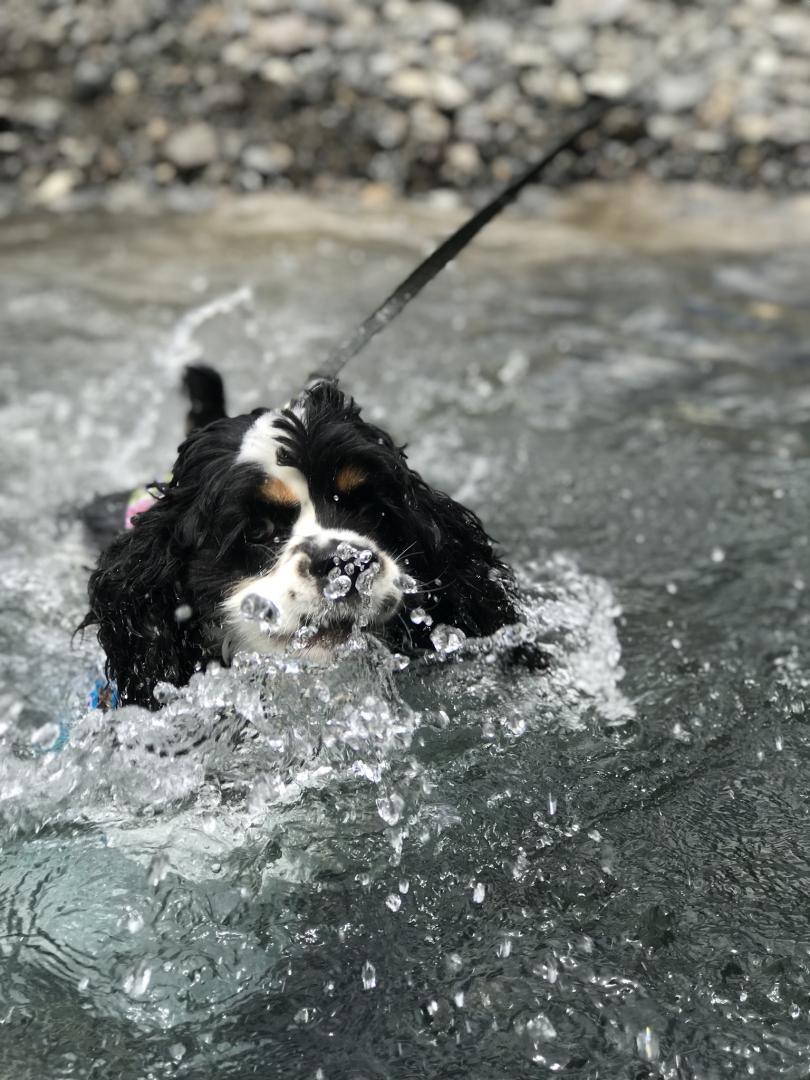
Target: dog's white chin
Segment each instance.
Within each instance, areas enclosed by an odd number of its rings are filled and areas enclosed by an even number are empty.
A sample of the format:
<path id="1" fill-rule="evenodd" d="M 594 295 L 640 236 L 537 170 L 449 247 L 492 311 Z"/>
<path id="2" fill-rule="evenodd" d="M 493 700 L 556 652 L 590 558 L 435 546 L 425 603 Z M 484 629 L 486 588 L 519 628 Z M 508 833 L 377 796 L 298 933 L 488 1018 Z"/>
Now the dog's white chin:
<path id="1" fill-rule="evenodd" d="M 230 631 L 223 646 L 223 659 L 229 661 L 234 652 L 243 651 L 270 656 L 300 658 L 312 663 L 323 664 L 331 663 L 341 655 L 341 651 L 359 631 L 378 629 L 382 624 L 379 620 L 370 626 L 358 619 L 327 622 L 320 625 L 313 623 L 304 623 L 295 634 L 264 632 L 257 625 L 245 622 Z"/>

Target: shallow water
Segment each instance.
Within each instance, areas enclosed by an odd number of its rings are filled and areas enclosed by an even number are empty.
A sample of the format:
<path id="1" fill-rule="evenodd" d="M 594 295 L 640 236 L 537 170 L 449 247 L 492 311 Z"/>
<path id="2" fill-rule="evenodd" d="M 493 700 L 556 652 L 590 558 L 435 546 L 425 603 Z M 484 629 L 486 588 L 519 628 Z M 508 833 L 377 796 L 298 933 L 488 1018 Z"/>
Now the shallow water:
<path id="1" fill-rule="evenodd" d="M 170 465 L 183 410 L 175 390 L 181 364 L 200 353 L 228 371 L 233 409 L 277 403 L 410 266 L 429 235 L 416 224 L 397 239 L 355 222 L 356 240 L 321 235 L 304 216 L 277 230 L 196 219 L 7 223 L 2 226 L 2 539 L 0 829 L 0 1034 L 7 1077 L 250 1077 L 392 1078 L 805 1076 L 810 1066 L 810 819 L 807 802 L 810 446 L 809 309 L 806 292 L 810 255 L 785 243 L 770 248 L 740 211 L 756 254 L 671 249 L 543 254 L 543 231 L 469 254 L 348 370 L 346 382 L 373 418 L 410 443 L 411 460 L 428 478 L 477 509 L 525 578 L 530 631 L 556 650 L 550 675 L 503 674 L 496 642 L 403 671 L 373 647 L 326 671 L 241 658 L 234 669 L 210 672 L 153 715 L 129 708 L 105 717 L 82 706 L 99 655 L 92 641 L 69 638 L 81 615 L 88 554 L 69 509 L 93 492 L 138 485 Z M 240 741 L 217 720 L 223 700 L 252 725 L 253 738 Z M 70 729 L 63 750 L 44 750 Z"/>

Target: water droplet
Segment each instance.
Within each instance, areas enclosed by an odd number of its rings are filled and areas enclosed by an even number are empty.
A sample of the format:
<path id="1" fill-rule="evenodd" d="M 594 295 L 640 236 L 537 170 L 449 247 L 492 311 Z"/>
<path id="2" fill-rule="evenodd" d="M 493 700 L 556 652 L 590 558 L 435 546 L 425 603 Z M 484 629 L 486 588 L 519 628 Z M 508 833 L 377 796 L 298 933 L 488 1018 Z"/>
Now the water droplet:
<path id="1" fill-rule="evenodd" d="M 428 615 L 422 607 L 416 607 L 409 613 L 409 617 L 412 623 L 416 625 L 424 624 L 426 627 L 430 627 L 433 623 L 432 617 Z"/>
<path id="2" fill-rule="evenodd" d="M 175 621 L 180 624 L 188 621 L 192 617 L 193 611 L 192 607 L 187 604 L 181 604 L 175 609 L 174 614 Z"/>
<path id="3" fill-rule="evenodd" d="M 668 582 L 666 586 L 666 590 L 668 594 L 673 595 L 678 594 L 678 585 L 673 582 Z"/>
<path id="4" fill-rule="evenodd" d="M 126 926 L 129 933 L 132 934 L 138 933 L 144 926 L 144 918 L 139 914 L 137 913 L 132 915 L 127 919 Z"/>
<path id="5" fill-rule="evenodd" d="M 403 798 L 398 793 L 394 792 L 389 796 L 377 799 L 376 803 L 379 816 L 390 826 L 397 824 L 401 818 L 405 803 Z"/>
<path id="6" fill-rule="evenodd" d="M 457 1008 L 462 1008 L 464 1005 L 465 996 L 464 991 L 459 991 L 454 994 L 453 1000 Z"/>
<path id="7" fill-rule="evenodd" d="M 726 557 L 725 551 L 717 545 L 711 552 L 711 561 L 718 564 L 723 562 Z"/>
<path id="8" fill-rule="evenodd" d="M 58 743 L 60 737 L 61 731 L 59 724 L 52 722 L 48 722 L 35 730 L 32 734 L 30 740 L 33 745 L 47 749 Z"/>
<path id="9" fill-rule="evenodd" d="M 174 700 L 177 696 L 177 688 L 166 682 L 158 682 L 153 689 L 153 697 L 160 705 L 165 705 Z"/>
<path id="10" fill-rule="evenodd" d="M 557 798 L 553 794 L 549 794 L 548 799 L 548 809 L 549 815 L 554 816 L 557 810 Z"/>
<path id="11" fill-rule="evenodd" d="M 512 939 L 507 938 L 498 943 L 497 952 L 499 957 L 505 958 L 510 956 L 512 951 Z"/>
<path id="12" fill-rule="evenodd" d="M 550 1040 L 556 1038 L 557 1032 L 550 1020 L 542 1013 L 537 1015 L 527 1022 L 526 1027 L 526 1031 L 530 1038 L 536 1041 L 544 1040 Z"/>
<path id="13" fill-rule="evenodd" d="M 484 902 L 486 889 L 485 885 L 481 882 L 477 882 L 474 888 L 472 898 L 473 902 L 477 904 L 481 904 Z"/>
<path id="14" fill-rule="evenodd" d="M 386 905 L 392 912 L 396 912 L 400 910 L 402 902 L 401 896 L 392 893 L 387 896 L 386 901 Z"/>
<path id="15" fill-rule="evenodd" d="M 406 878 L 399 881 L 398 886 L 399 890 L 403 895 L 408 893 L 409 889 L 409 882 Z"/>
<path id="16" fill-rule="evenodd" d="M 397 583 L 402 592 L 406 594 L 411 594 L 419 591 L 419 586 L 415 578 L 407 574 L 400 574 L 397 580 Z"/>
<path id="17" fill-rule="evenodd" d="M 173 1044 L 169 1047 L 169 1053 L 173 1060 L 180 1062 L 187 1052 L 183 1043 L 178 1042 Z"/>
<path id="18" fill-rule="evenodd" d="M 658 1037 L 651 1027 L 647 1026 L 639 1032 L 636 1038 L 636 1043 L 638 1051 L 641 1057 L 649 1061 L 654 1061 L 658 1059 L 660 1049 Z"/>
<path id="19" fill-rule="evenodd" d="M 279 610 L 271 600 L 256 593 L 250 593 L 242 601 L 240 605 L 240 612 L 246 620 L 258 623 L 261 630 L 268 630 L 278 623 L 280 616 Z"/>
<path id="20" fill-rule="evenodd" d="M 355 557 L 355 561 L 362 566 L 364 566 L 370 562 L 373 557 L 373 552 L 369 549 L 363 549 L 359 551 Z"/>
<path id="21" fill-rule="evenodd" d="M 393 653 L 390 658 L 390 666 L 392 670 L 397 671 L 406 670 L 410 664 L 409 658 L 399 653 Z"/>
<path id="22" fill-rule="evenodd" d="M 355 563 L 351 561 L 345 563 L 343 569 L 345 574 L 350 575 L 354 574 L 356 567 Z"/>
<path id="23" fill-rule="evenodd" d="M 128 972 L 124 979 L 123 986 L 125 993 L 132 997 L 139 997 L 146 993 L 151 980 L 152 971 L 145 961 L 141 961 L 136 967 Z"/>
<path id="24" fill-rule="evenodd" d="M 295 647 L 305 647 L 318 633 L 319 627 L 311 624 L 306 624 L 298 629 L 293 636 L 292 641 Z"/>
<path id="25" fill-rule="evenodd" d="M 462 649 L 467 637 L 460 629 L 443 624 L 438 624 L 432 632 L 430 637 L 436 651 L 441 656 L 446 656 L 457 652 Z"/>
<path id="26" fill-rule="evenodd" d="M 170 868 L 170 864 L 167 857 L 164 853 L 160 852 L 154 856 L 150 862 L 146 872 L 146 881 L 149 886 L 154 889 L 164 880 L 168 873 Z"/>
<path id="27" fill-rule="evenodd" d="M 455 975 L 459 973 L 463 967 L 463 962 L 462 958 L 458 952 L 451 952 L 445 956 L 444 963 L 448 974 Z"/>
<path id="28" fill-rule="evenodd" d="M 342 562 L 353 559 L 359 554 L 359 550 L 349 543 L 344 541 L 338 544 L 335 552 Z"/>
<path id="29" fill-rule="evenodd" d="M 370 596 L 373 590 L 375 580 L 380 572 L 380 566 L 377 562 L 369 566 L 359 574 L 356 583 L 357 591 L 363 595 Z"/>
<path id="30" fill-rule="evenodd" d="M 340 574 L 333 579 L 328 580 L 323 589 L 323 595 L 327 600 L 334 601 L 346 596 L 352 588 L 352 580 L 344 574 Z"/>
<path id="31" fill-rule="evenodd" d="M 376 987 L 376 971 L 374 966 L 370 961 L 366 960 L 362 969 L 362 980 L 363 988 L 367 990 L 372 989 Z"/>

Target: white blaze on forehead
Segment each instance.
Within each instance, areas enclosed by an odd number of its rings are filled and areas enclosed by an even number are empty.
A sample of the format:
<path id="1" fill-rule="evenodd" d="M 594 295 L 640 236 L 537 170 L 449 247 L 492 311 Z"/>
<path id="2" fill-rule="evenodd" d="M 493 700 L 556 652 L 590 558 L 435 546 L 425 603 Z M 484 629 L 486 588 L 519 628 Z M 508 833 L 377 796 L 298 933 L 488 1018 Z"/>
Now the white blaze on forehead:
<path id="1" fill-rule="evenodd" d="M 301 471 L 293 467 L 279 464 L 279 456 L 284 448 L 278 440 L 275 425 L 281 414 L 277 412 L 270 412 L 260 415 L 244 435 L 236 462 L 256 464 L 262 468 L 268 477 L 278 479 L 290 490 L 300 504 L 301 510 L 296 529 L 300 530 L 301 522 L 315 520 L 315 512 L 306 478 Z"/>

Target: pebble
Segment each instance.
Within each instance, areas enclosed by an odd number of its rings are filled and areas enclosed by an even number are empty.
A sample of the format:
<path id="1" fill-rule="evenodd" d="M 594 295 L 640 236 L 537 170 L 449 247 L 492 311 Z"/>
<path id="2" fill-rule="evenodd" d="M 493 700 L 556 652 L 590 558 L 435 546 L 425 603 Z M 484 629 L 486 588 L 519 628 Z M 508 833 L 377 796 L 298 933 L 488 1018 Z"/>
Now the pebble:
<path id="1" fill-rule="evenodd" d="M 446 164 L 449 175 L 465 178 L 475 173 L 481 166 L 481 159 L 477 147 L 471 142 L 452 143 L 447 149 L 446 156 Z"/>
<path id="2" fill-rule="evenodd" d="M 212 127 L 204 122 L 197 122 L 186 126 L 172 133 L 166 140 L 163 146 L 164 155 L 170 163 L 180 170 L 192 170 L 202 168 L 215 160 L 218 153 L 218 146 L 216 134 Z"/>
<path id="3" fill-rule="evenodd" d="M 439 143 L 444 142 L 450 134 L 451 126 L 450 121 L 432 106 L 423 102 L 419 102 L 410 110 L 410 128 L 412 135 L 417 143 L 430 142 Z"/>
<path id="4" fill-rule="evenodd" d="M 728 184 L 807 187 L 806 117 L 810 102 L 810 10 L 789 0 L 739 0 L 724 5 L 721 19 L 707 6 L 664 0 L 560 0 L 552 5 L 515 0 L 506 5 L 435 0 L 271 0 L 204 0 L 181 20 L 165 0 L 134 0 L 112 15 L 103 0 L 34 1 L 7 5 L 0 27 L 0 196 L 24 203 L 61 207 L 67 195 L 86 188 L 119 205 L 161 186 L 212 184 L 245 191 L 286 182 L 319 187 L 350 177 L 372 198 L 380 183 L 386 195 L 452 189 L 456 197 L 508 180 L 592 95 L 619 101 L 641 82 L 632 122 L 613 132 L 612 150 L 597 145 L 578 166 L 582 174 L 624 179 L 653 160 L 657 177 L 719 180 Z M 556 175 L 561 182 L 572 175 L 568 165 Z"/>
<path id="5" fill-rule="evenodd" d="M 274 142 L 267 145 L 255 145 L 247 147 L 242 154 L 242 161 L 245 166 L 267 176 L 283 173 L 290 167 L 294 160 L 294 152 L 287 144 Z"/>
<path id="6" fill-rule="evenodd" d="M 406 68 L 393 76 L 388 83 L 388 88 L 394 95 L 411 100 L 429 101 L 444 110 L 455 110 L 469 102 L 469 92 L 461 81 L 447 74 L 414 68 Z"/>
<path id="7" fill-rule="evenodd" d="M 77 185 L 79 178 L 77 173 L 71 169 L 61 169 L 51 173 L 38 184 L 35 195 L 35 201 L 42 204 L 50 204 L 64 199 Z"/>
<path id="8" fill-rule="evenodd" d="M 659 107 L 666 112 L 677 113 L 693 109 L 707 95 L 708 89 L 707 81 L 702 75 L 679 76 L 663 76 L 659 81 L 656 90 L 656 94 Z"/>
<path id="9" fill-rule="evenodd" d="M 302 15 L 291 12 L 259 20 L 254 23 L 251 30 L 251 43 L 261 50 L 266 50 L 272 53 L 287 56 L 313 49 L 324 42 L 326 35 L 325 28 Z"/>
<path id="10" fill-rule="evenodd" d="M 586 74 L 582 80 L 584 88 L 590 94 L 616 100 L 622 98 L 629 92 L 631 85 L 631 77 L 622 71 L 598 70 Z"/>

